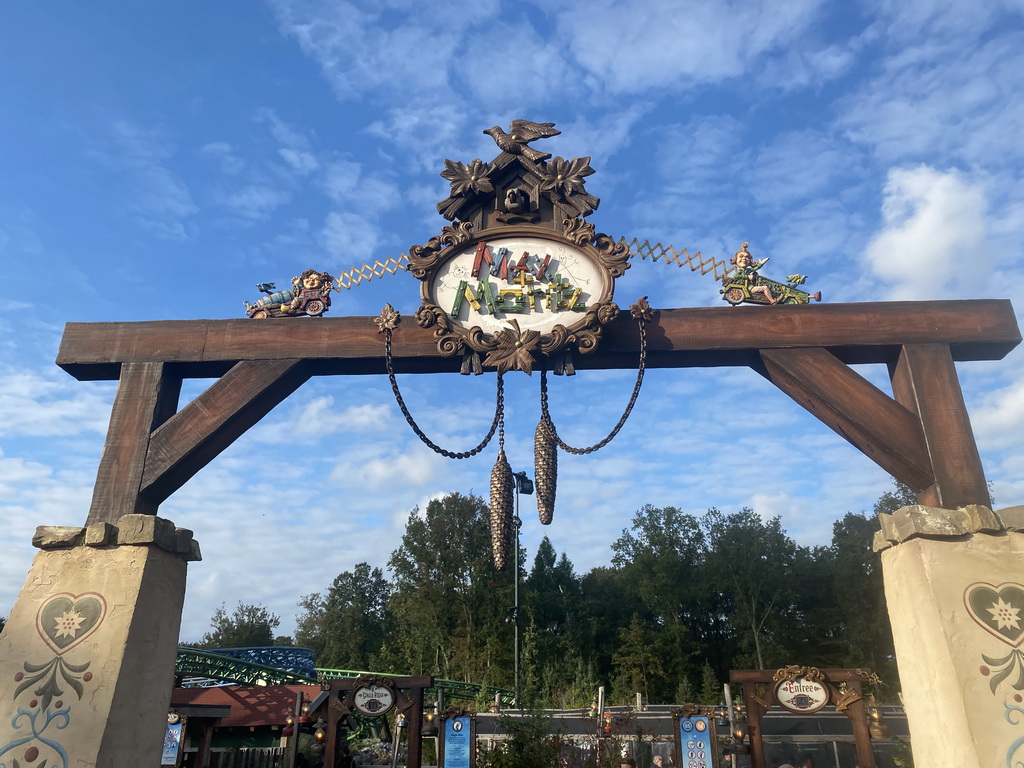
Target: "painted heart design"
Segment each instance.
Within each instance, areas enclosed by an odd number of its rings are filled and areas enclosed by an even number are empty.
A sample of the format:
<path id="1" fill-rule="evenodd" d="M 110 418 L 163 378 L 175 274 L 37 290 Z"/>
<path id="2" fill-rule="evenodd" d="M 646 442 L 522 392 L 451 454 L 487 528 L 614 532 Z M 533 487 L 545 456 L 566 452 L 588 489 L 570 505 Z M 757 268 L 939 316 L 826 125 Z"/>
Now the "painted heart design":
<path id="1" fill-rule="evenodd" d="M 37 631 L 47 645 L 58 655 L 81 643 L 96 630 L 105 617 L 106 605 L 103 596 L 97 593 L 85 593 L 78 595 L 67 593 L 60 593 L 51 597 L 44 602 L 37 613 L 36 624 Z"/>
<path id="2" fill-rule="evenodd" d="M 964 603 L 972 619 L 992 635 L 1013 648 L 1019 647 L 1024 641 L 1024 585 L 1009 582 L 997 585 L 981 582 L 969 585 L 964 591 Z"/>

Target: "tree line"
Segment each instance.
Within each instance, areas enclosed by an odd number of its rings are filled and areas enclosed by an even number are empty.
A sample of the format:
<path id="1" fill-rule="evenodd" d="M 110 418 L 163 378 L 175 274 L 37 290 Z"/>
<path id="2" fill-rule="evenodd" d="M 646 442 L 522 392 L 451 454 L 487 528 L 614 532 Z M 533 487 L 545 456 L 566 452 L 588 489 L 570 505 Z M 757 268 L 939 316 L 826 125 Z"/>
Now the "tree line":
<path id="1" fill-rule="evenodd" d="M 293 643 L 314 650 L 318 667 L 434 676 L 509 688 L 514 684 L 514 622 L 518 621 L 521 640 L 520 686 L 524 699 L 537 706 L 586 707 L 599 684 L 607 687 L 611 703 L 626 703 L 639 691 L 649 703 L 717 702 L 730 669 L 771 669 L 789 664 L 870 668 L 883 679 L 882 699 L 894 699 L 899 688 L 878 556 L 871 549 L 876 517 L 850 513 L 834 523 L 831 544 L 811 547 L 797 545 L 775 517 L 766 521 L 748 508 L 730 514 L 713 508 L 698 517 L 673 507 L 644 506 L 612 544 L 612 562 L 583 574 L 544 537 L 531 561 L 521 549 L 519 611 L 513 611 L 513 572 L 497 572 L 491 562 L 488 506 L 485 499 L 453 492 L 411 513 L 401 543 L 388 560 L 387 573 L 364 562 L 338 575 L 326 589 L 302 598 L 294 637 L 273 637 L 279 618 L 261 606 L 240 603 L 232 615 L 222 607 L 213 618 L 211 630 L 196 646 L 211 648 Z M 874 512 L 891 511 L 916 501 L 909 489 L 898 486 L 878 499 Z"/>

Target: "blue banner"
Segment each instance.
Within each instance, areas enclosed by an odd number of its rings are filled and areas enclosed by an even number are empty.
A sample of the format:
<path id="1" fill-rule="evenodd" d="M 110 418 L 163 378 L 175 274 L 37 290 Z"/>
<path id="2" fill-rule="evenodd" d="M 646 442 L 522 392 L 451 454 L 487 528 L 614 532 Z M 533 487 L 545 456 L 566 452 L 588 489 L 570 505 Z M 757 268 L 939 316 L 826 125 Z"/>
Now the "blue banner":
<path id="1" fill-rule="evenodd" d="M 471 722 L 469 716 L 446 718 L 444 733 L 444 768 L 471 768 L 471 751 L 473 747 L 471 740 Z"/>
<path id="2" fill-rule="evenodd" d="M 177 766 L 179 751 L 182 738 L 183 724 L 179 722 L 174 724 L 168 724 L 167 727 L 160 766 Z"/>
<path id="3" fill-rule="evenodd" d="M 682 764 L 681 768 L 712 768 L 712 751 L 710 722 L 708 717 L 700 716 L 693 717 L 680 717 L 678 725 L 679 729 Z"/>

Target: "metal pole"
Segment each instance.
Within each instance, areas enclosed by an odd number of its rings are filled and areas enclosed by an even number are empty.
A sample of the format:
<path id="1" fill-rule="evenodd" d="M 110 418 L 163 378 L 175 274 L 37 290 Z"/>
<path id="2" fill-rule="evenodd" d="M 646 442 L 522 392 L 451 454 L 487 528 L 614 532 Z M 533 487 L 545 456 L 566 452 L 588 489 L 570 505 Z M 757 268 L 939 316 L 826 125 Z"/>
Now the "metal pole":
<path id="1" fill-rule="evenodd" d="M 520 497 L 518 477 L 516 487 L 516 515 L 514 523 L 515 531 L 515 552 L 514 567 L 515 571 L 514 588 L 514 686 L 516 706 L 522 708 L 520 697 L 520 648 L 519 625 L 519 584 L 520 578 L 519 555 L 519 538 L 522 521 L 519 513 Z"/>

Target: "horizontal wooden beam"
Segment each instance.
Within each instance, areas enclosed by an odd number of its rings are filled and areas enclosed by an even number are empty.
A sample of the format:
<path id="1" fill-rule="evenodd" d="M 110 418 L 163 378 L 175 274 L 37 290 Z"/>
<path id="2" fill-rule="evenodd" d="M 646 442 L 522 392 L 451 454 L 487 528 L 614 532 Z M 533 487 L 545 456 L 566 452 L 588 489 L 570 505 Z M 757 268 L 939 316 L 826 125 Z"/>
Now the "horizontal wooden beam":
<path id="1" fill-rule="evenodd" d="M 853 668 L 822 668 L 818 670 L 832 682 L 867 682 L 865 675 L 870 675 L 871 671 L 867 669 Z M 773 683 L 772 679 L 777 670 L 773 669 L 765 669 L 763 670 L 731 670 L 728 675 L 731 683 Z"/>
<path id="2" fill-rule="evenodd" d="M 845 363 L 896 363 L 904 344 L 949 344 L 954 361 L 1000 359 L 1021 342 L 1021 335 L 1009 300 L 973 300 L 965 301 L 867 303 L 757 307 L 726 307 L 660 310 L 647 330 L 649 368 L 760 365 L 759 350 L 822 346 Z M 312 374 L 383 374 L 384 339 L 370 317 L 330 317 L 269 320 L 234 319 L 121 323 L 67 323 L 56 363 L 81 381 L 117 379 L 122 362 L 166 362 L 182 377 L 216 377 L 241 360 L 307 359 Z M 462 360 L 440 356 L 430 329 L 417 328 L 413 318 L 406 316 L 394 334 L 395 369 L 399 372 L 457 372 Z M 636 368 L 638 337 L 636 321 L 625 311 L 607 327 L 597 352 L 575 358 L 577 369 Z"/>

